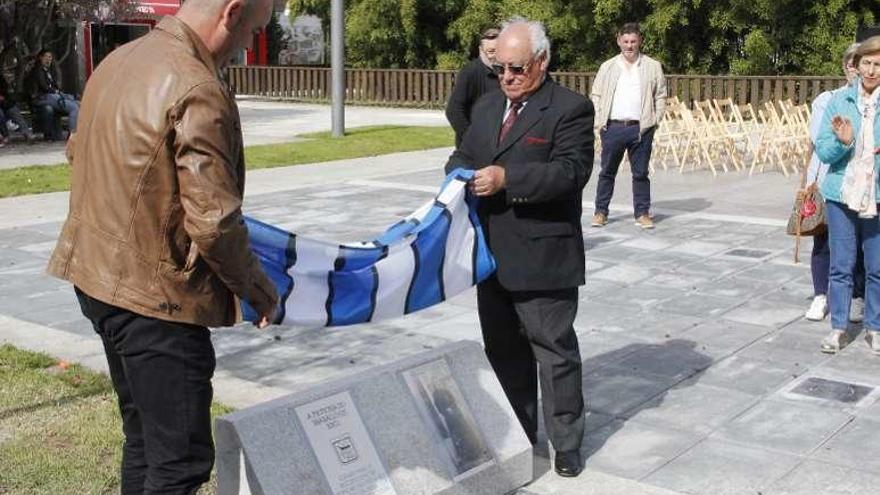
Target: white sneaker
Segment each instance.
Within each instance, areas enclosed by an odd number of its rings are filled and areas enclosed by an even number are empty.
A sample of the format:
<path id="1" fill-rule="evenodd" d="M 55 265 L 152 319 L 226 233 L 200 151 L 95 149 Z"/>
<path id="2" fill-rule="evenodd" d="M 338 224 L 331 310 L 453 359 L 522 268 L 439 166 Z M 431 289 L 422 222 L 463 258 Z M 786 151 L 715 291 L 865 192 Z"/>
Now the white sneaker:
<path id="1" fill-rule="evenodd" d="M 880 332 L 876 331 L 868 330 L 865 335 L 866 340 L 872 352 L 876 355 L 880 355 Z"/>
<path id="2" fill-rule="evenodd" d="M 864 321 L 865 307 L 865 302 L 863 298 L 852 298 L 849 319 L 850 322 L 857 323 Z"/>
<path id="3" fill-rule="evenodd" d="M 821 352 L 831 354 L 835 354 L 841 350 L 849 344 L 851 340 L 851 337 L 846 330 L 833 330 L 821 341 Z"/>
<path id="4" fill-rule="evenodd" d="M 822 321 L 828 313 L 827 295 L 816 295 L 813 300 L 809 308 L 805 314 L 805 319 L 813 321 Z"/>

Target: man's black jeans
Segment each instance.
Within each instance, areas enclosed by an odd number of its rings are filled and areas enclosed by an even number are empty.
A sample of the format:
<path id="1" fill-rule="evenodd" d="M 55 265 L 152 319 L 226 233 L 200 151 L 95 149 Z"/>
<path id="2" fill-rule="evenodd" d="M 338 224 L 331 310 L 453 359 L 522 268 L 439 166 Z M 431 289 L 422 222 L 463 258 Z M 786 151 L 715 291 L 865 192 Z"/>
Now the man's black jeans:
<path id="1" fill-rule="evenodd" d="M 193 494 L 209 477 L 215 459 L 210 418 L 212 395 L 211 381 L 216 363 L 209 330 L 201 326 L 163 321 L 143 316 L 102 302 L 87 295 L 77 288 L 76 292 L 83 314 L 90 320 L 103 342 L 112 381 L 118 397 L 125 439 L 121 472 L 121 494 Z"/>

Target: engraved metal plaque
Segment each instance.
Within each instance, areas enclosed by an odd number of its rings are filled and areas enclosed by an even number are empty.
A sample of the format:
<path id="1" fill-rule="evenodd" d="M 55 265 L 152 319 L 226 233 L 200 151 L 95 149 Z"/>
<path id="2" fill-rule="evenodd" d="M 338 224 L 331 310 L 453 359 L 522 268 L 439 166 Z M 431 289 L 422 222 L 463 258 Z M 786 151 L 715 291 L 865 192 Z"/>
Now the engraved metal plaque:
<path id="1" fill-rule="evenodd" d="M 326 479 L 334 495 L 397 495 L 351 397 L 348 392 L 343 392 L 297 407 L 295 410 Z"/>

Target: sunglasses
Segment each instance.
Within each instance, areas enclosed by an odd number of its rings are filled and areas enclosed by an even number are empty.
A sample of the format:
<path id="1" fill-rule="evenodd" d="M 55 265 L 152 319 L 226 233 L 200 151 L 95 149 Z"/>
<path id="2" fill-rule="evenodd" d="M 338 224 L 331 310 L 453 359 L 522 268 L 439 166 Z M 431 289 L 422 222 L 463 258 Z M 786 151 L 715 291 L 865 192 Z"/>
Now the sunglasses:
<path id="1" fill-rule="evenodd" d="M 497 75 L 503 75 L 507 71 L 514 75 L 522 75 L 529 69 L 530 63 L 522 65 L 504 64 L 493 64 L 491 68 L 493 72 Z"/>

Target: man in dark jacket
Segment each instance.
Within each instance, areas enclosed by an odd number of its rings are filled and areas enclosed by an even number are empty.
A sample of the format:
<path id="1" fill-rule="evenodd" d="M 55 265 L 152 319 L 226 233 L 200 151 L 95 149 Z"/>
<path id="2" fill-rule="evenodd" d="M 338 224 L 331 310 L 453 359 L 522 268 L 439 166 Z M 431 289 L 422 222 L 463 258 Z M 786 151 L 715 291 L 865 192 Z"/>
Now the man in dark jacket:
<path id="1" fill-rule="evenodd" d="M 579 452 L 584 431 L 584 409 L 581 374 L 581 360 L 573 323 L 578 307 L 578 286 L 585 284 L 585 258 L 581 225 L 582 193 L 590 175 L 593 161 L 593 105 L 584 97 L 560 86 L 546 78 L 551 46 L 540 23 L 516 19 L 507 24 L 499 37 L 496 67 L 502 91 L 488 93 L 474 105 L 472 123 L 446 165 L 446 172 L 458 167 L 477 169 L 470 188 L 481 200 L 477 211 L 497 264 L 497 274 L 477 286 L 478 311 L 487 355 L 528 437 L 533 443 L 537 441 L 538 362 L 544 415 L 548 436 L 555 450 L 555 471 L 562 476 L 578 476 L 582 467 Z"/>
<path id="2" fill-rule="evenodd" d="M 479 49 L 479 56 L 467 64 L 456 77 L 452 92 L 446 108 L 446 116 L 456 134 L 456 146 L 461 145 L 461 139 L 471 122 L 471 111 L 474 104 L 480 97 L 490 91 L 498 89 L 498 78 L 490 67 L 495 63 L 496 41 L 500 31 L 496 28 L 489 28 L 482 34 Z"/>
<path id="3" fill-rule="evenodd" d="M 240 319 L 239 299 L 244 299 L 262 316 L 258 324 L 266 327 L 276 311 L 278 295 L 251 250 L 241 208 L 246 177 L 240 119 L 233 95 L 219 75 L 223 66 L 252 41 L 254 35 L 268 23 L 272 10 L 272 0 L 187 0 L 176 15 L 165 17 L 150 33 L 111 52 L 95 70 L 84 90 L 81 127 L 67 144 L 71 170 L 70 210 L 48 268 L 49 273 L 73 283 L 82 311 L 101 338 L 120 407 L 124 435 L 121 494 L 193 494 L 210 476 L 214 459 L 210 414 L 215 356 L 208 326 L 229 326 Z"/>
<path id="4" fill-rule="evenodd" d="M 33 140 L 33 134 L 30 127 L 21 114 L 16 100 L 9 87 L 5 77 L 0 74 L 0 146 L 4 146 L 8 140 L 9 136 L 9 131 L 6 123 L 10 121 L 18 126 L 19 132 L 23 133 L 28 141 Z"/>
<path id="5" fill-rule="evenodd" d="M 49 119 L 55 119 L 57 115 L 68 115 L 70 133 L 76 133 L 79 109 L 79 104 L 73 95 L 65 93 L 61 90 L 60 72 L 54 62 L 54 55 L 50 50 L 42 49 L 37 56 L 37 61 L 30 76 L 30 87 L 33 110 L 47 120 L 45 127 L 50 128 L 54 127 Z M 61 135 L 55 130 L 49 133 L 51 139 L 60 139 Z"/>

